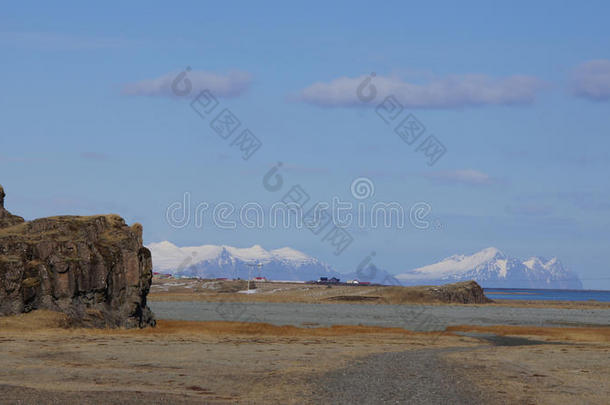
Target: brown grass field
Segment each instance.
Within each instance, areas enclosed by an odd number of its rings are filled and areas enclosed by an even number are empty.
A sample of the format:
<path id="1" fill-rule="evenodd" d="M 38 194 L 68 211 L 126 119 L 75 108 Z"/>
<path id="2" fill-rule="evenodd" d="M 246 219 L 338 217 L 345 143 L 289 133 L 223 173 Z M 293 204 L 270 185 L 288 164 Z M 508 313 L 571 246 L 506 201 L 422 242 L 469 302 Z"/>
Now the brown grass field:
<path id="1" fill-rule="evenodd" d="M 36 403 L 42 398 L 57 398 L 57 403 L 80 403 L 83 392 L 91 397 L 91 403 L 99 403 L 110 393 L 117 393 L 117 403 L 137 403 L 161 395 L 170 403 L 306 403 L 307 377 L 343 366 L 355 358 L 379 352 L 409 350 L 428 346 L 430 334 L 419 334 L 396 328 L 377 328 L 353 326 L 338 326 L 327 328 L 302 328 L 231 322 L 207 322 L 159 321 L 157 327 L 138 330 L 106 329 L 68 329 L 63 315 L 46 311 L 36 311 L 29 314 L 0 318 L 0 393 L 0 403 L 17 403 L 17 398 L 25 398 L 26 404 Z M 436 348 L 455 344 L 466 346 L 474 344 L 470 339 L 442 336 L 435 341 Z"/>
<path id="2" fill-rule="evenodd" d="M 232 322 L 194 322 L 159 320 L 157 327 L 139 330 L 66 328 L 67 321 L 62 314 L 45 311 L 36 311 L 23 315 L 0 318 L 0 403 L 55 403 L 59 404 L 144 403 L 191 404 L 265 403 L 292 404 L 310 403 L 307 398 L 311 378 L 348 365 L 351 361 L 376 353 L 426 349 L 467 348 L 467 351 L 449 352 L 443 357 L 447 365 L 472 379 L 472 383 L 494 394 L 501 403 L 577 403 L 582 398 L 588 403 L 606 403 L 610 378 L 609 353 L 610 328 L 531 328 L 506 326 L 492 327 L 456 326 L 443 334 L 417 333 L 401 329 L 354 326 L 336 326 L 324 328 L 303 328 Z M 478 339 L 457 335 L 456 332 L 477 332 L 526 337 L 552 343 L 533 346 L 497 347 Z"/>
<path id="3" fill-rule="evenodd" d="M 346 286 L 342 285 L 332 286 L 298 283 L 258 282 L 251 282 L 251 288 L 255 287 L 259 291 L 255 294 L 243 294 L 237 292 L 246 289 L 246 281 L 219 281 L 195 279 L 161 279 L 155 278 L 148 299 L 152 301 L 256 302 L 268 302 L 279 303 L 286 302 L 309 303 L 343 303 L 350 302 L 355 303 L 378 304 L 423 303 L 430 305 L 463 305 L 458 303 L 448 304 L 430 299 L 425 287 L 362 286 Z M 579 302 L 551 301 L 540 301 L 528 300 L 525 294 L 523 300 L 497 300 L 493 303 L 484 305 L 542 308 L 541 307 L 595 309 L 610 309 L 610 302 L 587 301 Z"/>
<path id="4" fill-rule="evenodd" d="M 496 346 L 482 347 L 471 351 L 449 353 L 444 359 L 455 366 L 455 370 L 461 370 L 471 383 L 484 391 L 495 394 L 497 403 L 537 404 L 607 404 L 610 393 L 610 345 L 608 341 L 608 328 L 562 331 L 557 328 L 547 331 L 542 328 L 525 328 L 520 330 L 509 327 L 498 327 L 488 331 L 515 336 L 534 337 L 554 344 L 523 346 Z M 478 328 L 467 328 L 463 329 L 482 331 Z"/>

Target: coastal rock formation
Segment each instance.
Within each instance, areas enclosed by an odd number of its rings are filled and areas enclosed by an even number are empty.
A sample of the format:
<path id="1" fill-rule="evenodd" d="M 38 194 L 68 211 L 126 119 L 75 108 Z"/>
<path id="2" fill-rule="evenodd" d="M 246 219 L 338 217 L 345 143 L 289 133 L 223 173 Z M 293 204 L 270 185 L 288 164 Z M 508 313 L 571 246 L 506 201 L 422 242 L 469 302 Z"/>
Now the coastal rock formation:
<path id="1" fill-rule="evenodd" d="M 142 225 L 127 226 L 122 218 L 116 215 L 104 215 L 87 217 L 67 216 L 44 218 L 27 222 L 4 209 L 4 191 L 0 186 L 0 315 L 12 315 L 39 309 L 46 309 L 66 313 L 74 325 L 100 327 L 143 327 L 155 324 L 154 317 L 145 301 L 152 281 L 152 260 L 150 251 L 142 245 Z"/>
<path id="2" fill-rule="evenodd" d="M 438 287 L 429 287 L 428 290 L 431 295 L 434 299 L 442 302 L 451 303 L 476 304 L 481 304 L 493 302 L 493 301 L 485 296 L 483 288 L 476 281 L 465 281 L 456 283 L 443 285 Z"/>
<path id="3" fill-rule="evenodd" d="M 21 217 L 13 215 L 4 208 L 5 193 L 3 188 L 0 184 L 0 228 L 6 227 L 19 224 L 24 222 L 24 219 Z"/>
<path id="4" fill-rule="evenodd" d="M 483 288 L 476 282 L 471 280 L 463 282 L 434 286 L 387 287 L 384 295 L 384 299 L 391 304 L 435 302 L 465 304 L 482 304 L 494 302 L 485 296 Z"/>

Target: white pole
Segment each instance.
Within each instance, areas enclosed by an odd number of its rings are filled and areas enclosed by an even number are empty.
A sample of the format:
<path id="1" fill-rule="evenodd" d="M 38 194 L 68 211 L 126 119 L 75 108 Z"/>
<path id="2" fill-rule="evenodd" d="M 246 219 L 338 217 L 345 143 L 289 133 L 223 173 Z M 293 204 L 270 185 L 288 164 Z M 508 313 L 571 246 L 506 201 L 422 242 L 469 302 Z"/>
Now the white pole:
<path id="1" fill-rule="evenodd" d="M 248 277 L 247 290 L 250 291 L 250 287 L 251 273 L 253 269 L 254 266 L 256 266 L 259 268 L 259 272 L 262 267 L 262 263 L 258 262 L 260 263 L 252 264 L 250 263 L 248 264 L 249 268 L 249 273 Z"/>

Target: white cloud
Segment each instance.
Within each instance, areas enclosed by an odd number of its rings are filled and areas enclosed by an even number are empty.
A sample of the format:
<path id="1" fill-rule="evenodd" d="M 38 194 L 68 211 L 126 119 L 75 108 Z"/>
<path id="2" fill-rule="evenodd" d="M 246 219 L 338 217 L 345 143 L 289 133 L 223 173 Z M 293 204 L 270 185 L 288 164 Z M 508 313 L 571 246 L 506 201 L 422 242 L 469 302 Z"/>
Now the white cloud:
<path id="1" fill-rule="evenodd" d="M 482 185 L 489 185 L 493 184 L 497 181 L 486 173 L 471 169 L 458 169 L 460 170 L 441 171 L 426 173 L 424 176 L 428 179 L 444 183 L 453 184 Z"/>
<path id="2" fill-rule="evenodd" d="M 583 63 L 574 70 L 572 80 L 572 88 L 574 95 L 594 101 L 610 101 L 610 60 L 594 60 Z"/>
<path id="3" fill-rule="evenodd" d="M 534 77 L 516 75 L 503 78 L 494 78 L 484 75 L 473 75 L 455 75 L 433 80 L 425 84 L 418 84 L 406 82 L 397 77 L 377 76 L 372 79 L 371 84 L 376 88 L 376 96 L 372 104 L 377 104 L 390 95 L 394 95 L 400 103 L 409 108 L 451 108 L 471 106 L 526 104 L 534 101 L 537 93 L 547 86 L 544 82 Z M 297 98 L 302 101 L 326 107 L 345 107 L 366 105 L 357 95 L 357 89 L 368 76 L 360 76 L 355 78 L 343 77 L 335 79 L 327 83 L 318 82 L 306 88 L 299 93 Z M 364 87 L 363 94 L 368 95 L 370 88 Z"/>
<path id="4" fill-rule="evenodd" d="M 185 88 L 185 83 L 187 79 L 190 83 L 192 88 L 190 94 L 195 95 L 205 89 L 210 90 L 213 95 L 219 97 L 236 97 L 246 91 L 251 83 L 251 76 L 248 72 L 233 71 L 223 75 L 211 72 L 203 71 L 190 71 L 186 73 L 185 80 L 177 79 L 178 75 L 182 72 L 172 72 L 159 77 L 126 84 L 123 87 L 123 94 L 139 96 L 152 96 L 175 97 L 172 85 L 176 79 L 176 84 L 180 90 Z"/>

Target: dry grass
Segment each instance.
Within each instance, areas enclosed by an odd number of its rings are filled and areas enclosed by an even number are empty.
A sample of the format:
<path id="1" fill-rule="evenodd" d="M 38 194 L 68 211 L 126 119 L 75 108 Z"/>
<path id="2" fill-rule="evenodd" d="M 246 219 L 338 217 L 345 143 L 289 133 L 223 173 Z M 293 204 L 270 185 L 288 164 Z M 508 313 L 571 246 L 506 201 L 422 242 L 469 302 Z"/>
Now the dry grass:
<path id="1" fill-rule="evenodd" d="M 150 396 L 159 395 L 175 396 L 175 400 L 163 403 L 260 403 L 303 404 L 308 390 L 307 381 L 313 376 L 348 365 L 355 358 L 381 352 L 412 350 L 426 347 L 473 346 L 479 344 L 472 339 L 455 336 L 442 336 L 438 339 L 396 328 L 345 326 L 325 328 L 303 328 L 231 322 L 194 322 L 159 320 L 157 328 L 135 329 L 98 329 L 64 328 L 64 315 L 47 311 L 36 311 L 31 313 L 0 319 L 0 346 L 3 354 L 0 358 L 0 389 L 4 400 L 13 403 L 17 397 L 24 403 L 45 403 L 46 395 L 59 395 L 66 399 L 55 403 L 79 404 L 83 395 L 115 395 L 118 403 L 136 404 L 132 393 L 139 391 Z"/>
<path id="2" fill-rule="evenodd" d="M 334 337 L 364 335 L 383 335 L 406 336 L 420 335 L 424 337 L 428 335 L 438 335 L 438 332 L 413 332 L 400 328 L 365 326 L 338 325 L 329 327 L 301 328 L 293 326 L 278 326 L 266 323 L 251 323 L 219 321 L 200 322 L 196 321 L 158 320 L 155 328 L 150 327 L 142 329 L 113 329 L 71 328 L 67 317 L 62 313 L 44 310 L 37 310 L 29 313 L 6 317 L 0 317 L 0 331 L 27 332 L 33 332 L 37 331 L 45 333 L 62 331 L 87 335 L 167 335 L 190 334 L 217 336 L 228 335 L 247 335 L 289 337 Z"/>
<path id="3" fill-rule="evenodd" d="M 414 303 L 442 303 L 442 302 L 432 297 L 429 290 L 432 286 L 399 287 L 395 286 L 384 286 L 380 287 L 376 287 L 379 294 L 381 293 L 386 303 L 391 304 Z"/>
<path id="4" fill-rule="evenodd" d="M 8 236 L 21 235 L 22 235 L 27 228 L 25 223 L 21 223 L 19 224 L 2 228 L 0 228 L 0 237 Z"/>
<path id="5" fill-rule="evenodd" d="M 32 331 L 44 329 L 50 329 L 67 328 L 70 323 L 68 317 L 63 313 L 45 310 L 37 310 L 27 313 L 11 316 L 0 317 L 0 331 L 5 331 L 9 330 L 14 331 Z"/>
<path id="6" fill-rule="evenodd" d="M 449 332 L 466 332 L 493 333 L 499 335 L 527 336 L 546 337 L 556 341 L 599 342 L 606 343 L 610 342 L 610 327 L 600 327 L 596 328 L 590 327 L 541 327 L 519 326 L 508 326 L 504 325 L 492 326 L 482 326 L 461 325 L 457 326 L 451 326 L 446 329 Z"/>
<path id="7" fill-rule="evenodd" d="M 313 376 L 349 365 L 352 360 L 375 353 L 433 348 L 461 347 L 475 349 L 451 353 L 449 359 L 459 372 L 472 376 L 474 384 L 503 396 L 507 403 L 542 403 L 553 392 L 552 403 L 578 403 L 578 398 L 585 398 L 590 404 L 606 398 L 602 384 L 608 374 L 607 359 L 610 328 L 551 328 L 500 326 L 489 327 L 457 326 L 448 328 L 449 332 L 433 340 L 426 334 L 395 328 L 344 326 L 312 328 L 231 322 L 203 322 L 159 320 L 157 328 L 135 329 L 97 329 L 67 328 L 67 318 L 61 313 L 40 310 L 26 314 L 0 318 L 0 340 L 4 354 L 0 358 L 0 389 L 12 388 L 14 397 L 26 403 L 38 403 L 47 395 L 62 395 L 69 400 L 56 403 L 78 404 L 82 395 L 116 395 L 117 403 L 130 403 L 134 390 L 151 395 L 168 395 L 177 404 L 179 399 L 189 403 L 264 403 L 301 404 L 309 389 L 306 382 Z M 459 331 L 484 332 L 506 335 L 529 336 L 571 344 L 511 347 L 490 346 L 478 340 L 450 333 Z M 569 387 L 569 394 L 565 389 L 557 390 L 556 386 Z M 28 391 L 15 391 L 16 387 L 25 387 Z M 590 390 L 599 386 L 598 393 Z"/>
<path id="8" fill-rule="evenodd" d="M 255 288 L 259 291 L 255 294 L 246 294 L 236 293 L 241 289 L 246 289 L 246 281 L 227 281 L 217 282 L 220 288 L 215 290 L 203 286 L 213 280 L 185 279 L 153 279 L 153 286 L 147 298 L 151 301 L 192 301 L 215 302 L 259 302 L 282 303 L 343 303 L 349 300 L 374 305 L 393 304 L 460 305 L 472 306 L 476 305 L 507 306 L 516 307 L 582 309 L 610 309 L 610 302 L 585 301 L 581 302 L 549 301 L 517 300 L 497 300 L 493 303 L 481 304 L 472 304 L 450 303 L 441 302 L 430 296 L 429 286 L 411 287 L 381 286 L 331 286 L 297 283 L 257 282 Z M 374 300 L 370 297 L 379 297 Z"/>
<path id="9" fill-rule="evenodd" d="M 566 404 L 607 404 L 610 393 L 610 368 L 607 363 L 610 346 L 606 343 L 577 343 L 572 341 L 567 344 L 555 344 L 530 346 L 492 347 L 485 346 L 472 350 L 449 353 L 444 359 L 450 362 L 450 366 L 467 377 L 473 385 L 478 386 L 481 390 L 495 393 L 498 403 L 509 404 L 545 404 L 549 405 Z M 587 339 L 591 337 L 586 331 L 569 331 L 567 335 L 559 334 L 563 338 Z"/>
<path id="10" fill-rule="evenodd" d="M 423 294 L 412 291 L 406 294 L 396 294 L 391 291 L 378 291 L 387 287 L 334 287 L 325 291 L 322 286 L 312 286 L 309 291 L 298 291 L 255 294 L 226 293 L 197 291 L 174 291 L 162 292 L 153 290 L 148 296 L 149 301 L 165 302 L 174 301 L 184 302 L 189 301 L 195 302 L 199 301 L 208 302 L 258 302 L 281 303 L 345 303 L 348 299 L 355 302 L 373 305 L 394 304 L 394 305 L 406 303 L 413 304 L 438 305 L 462 305 L 469 306 L 478 305 L 512 307 L 537 308 L 586 309 L 610 309 L 610 303 L 606 302 L 589 301 L 583 302 L 503 300 L 497 300 L 492 303 L 480 304 L 445 303 L 437 301 L 431 301 Z M 368 297 L 379 297 L 373 300 Z"/>
<path id="11" fill-rule="evenodd" d="M 392 328 L 361 326 L 350 326 L 338 325 L 329 327 L 301 328 L 293 326 L 278 326 L 265 323 L 250 323 L 215 321 L 211 322 L 176 321 L 168 320 L 159 320 L 157 327 L 144 329 L 139 333 L 161 334 L 188 333 L 218 335 L 247 335 L 270 336 L 298 336 L 335 337 L 361 335 L 390 335 L 411 336 L 416 334 L 423 335 L 427 333 L 417 333 L 399 328 Z"/>
<path id="12" fill-rule="evenodd" d="M 364 302 L 372 304 L 399 304 L 404 303 L 427 304 L 443 304 L 430 291 L 431 286 L 411 287 L 381 286 L 356 286 L 336 285 L 332 286 L 298 283 L 257 282 L 251 284 L 251 288 L 257 288 L 257 294 L 242 294 L 237 292 L 246 289 L 246 281 L 220 281 L 193 279 L 153 279 L 153 285 L 147 299 L 151 301 L 172 301 L 237 302 L 308 303 L 341 303 L 347 300 Z M 214 284 L 214 288 L 205 287 L 210 284 Z"/>
<path id="13" fill-rule="evenodd" d="M 127 226 L 122 218 L 115 214 L 109 214 L 105 215 L 83 216 L 58 216 L 36 219 L 0 229 L 0 238 L 10 238 L 17 237 L 29 243 L 37 243 L 41 241 L 72 242 L 82 241 L 82 235 L 77 235 L 76 228 L 66 233 L 66 226 L 79 228 L 88 225 L 93 224 L 97 221 L 101 221 L 107 223 L 107 229 L 99 237 L 109 241 L 113 241 L 123 239 L 124 235 L 122 231 L 117 232 L 117 230 Z"/>
<path id="14" fill-rule="evenodd" d="M 21 333 L 23 332 L 58 333 L 66 332 L 87 335 L 131 335 L 154 336 L 176 335 L 237 336 L 300 337 L 320 337 L 391 336 L 398 337 L 419 336 L 423 338 L 439 336 L 439 332 L 415 332 L 400 328 L 351 325 L 336 325 L 329 327 L 314 327 L 278 326 L 266 323 L 252 323 L 221 321 L 194 321 L 158 320 L 156 327 L 140 329 L 105 329 L 71 328 L 67 317 L 61 313 L 43 310 L 37 310 L 30 313 L 7 317 L 0 317 L 0 331 Z M 472 332 L 519 336 L 544 337 L 549 340 L 571 342 L 597 342 L 606 343 L 610 342 L 610 327 L 541 327 L 519 326 L 484 326 L 461 325 L 447 327 L 445 336 L 451 335 L 455 332 Z"/>

